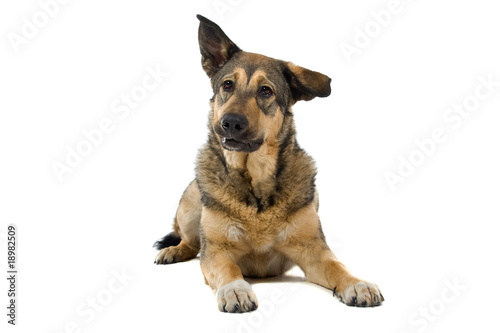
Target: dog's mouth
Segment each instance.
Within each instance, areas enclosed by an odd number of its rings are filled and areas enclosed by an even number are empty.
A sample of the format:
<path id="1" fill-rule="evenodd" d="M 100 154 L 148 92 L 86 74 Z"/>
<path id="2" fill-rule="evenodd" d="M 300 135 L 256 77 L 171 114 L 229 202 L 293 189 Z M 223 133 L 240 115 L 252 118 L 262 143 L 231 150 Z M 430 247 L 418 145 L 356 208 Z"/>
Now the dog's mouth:
<path id="1" fill-rule="evenodd" d="M 222 147 L 228 150 L 235 151 L 244 152 L 249 153 L 255 151 L 262 145 L 262 141 L 256 141 L 244 140 L 240 141 L 233 138 L 228 138 L 222 137 L 221 140 Z"/>

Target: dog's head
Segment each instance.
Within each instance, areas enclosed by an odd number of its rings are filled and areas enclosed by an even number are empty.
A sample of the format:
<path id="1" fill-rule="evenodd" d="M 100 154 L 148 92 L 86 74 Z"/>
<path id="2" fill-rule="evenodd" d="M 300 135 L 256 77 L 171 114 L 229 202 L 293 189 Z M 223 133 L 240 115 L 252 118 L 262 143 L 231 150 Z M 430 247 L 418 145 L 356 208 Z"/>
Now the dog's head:
<path id="1" fill-rule="evenodd" d="M 198 14 L 200 22 L 199 31 L 199 41 L 203 68 L 211 80 L 214 95 L 212 100 L 213 106 L 211 125 L 224 149 L 246 152 L 256 151 L 263 143 L 276 144 L 278 136 L 283 124 L 285 115 L 289 112 L 289 107 L 299 100 L 310 100 L 316 97 L 324 97 L 329 96 L 331 91 L 330 86 L 331 79 L 325 75 L 295 65 L 291 63 L 252 53 L 244 52 L 234 43 L 227 36 L 218 25 Z"/>

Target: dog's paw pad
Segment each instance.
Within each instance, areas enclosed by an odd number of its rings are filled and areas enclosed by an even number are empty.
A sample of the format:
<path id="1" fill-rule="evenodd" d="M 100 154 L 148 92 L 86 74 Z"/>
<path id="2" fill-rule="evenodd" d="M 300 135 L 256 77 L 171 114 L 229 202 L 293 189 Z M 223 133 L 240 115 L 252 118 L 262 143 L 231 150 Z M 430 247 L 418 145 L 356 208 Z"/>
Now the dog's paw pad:
<path id="1" fill-rule="evenodd" d="M 243 280 L 237 280 L 223 286 L 217 290 L 217 294 L 216 296 L 219 310 L 223 312 L 238 313 L 254 311 L 258 306 L 257 298 L 249 283 Z"/>

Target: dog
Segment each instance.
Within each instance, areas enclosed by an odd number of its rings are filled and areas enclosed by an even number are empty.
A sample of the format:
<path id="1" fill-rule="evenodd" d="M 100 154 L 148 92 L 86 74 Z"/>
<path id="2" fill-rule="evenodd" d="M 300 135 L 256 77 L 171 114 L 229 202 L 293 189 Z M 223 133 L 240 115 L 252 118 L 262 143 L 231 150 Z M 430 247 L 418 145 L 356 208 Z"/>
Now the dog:
<path id="1" fill-rule="evenodd" d="M 182 195 L 174 220 L 173 231 L 154 244 L 159 251 L 155 264 L 170 264 L 195 258 L 200 252 L 200 265 L 206 283 L 215 290 L 219 310 L 225 312 L 248 312 L 257 309 L 258 302 L 251 286 L 243 277 L 261 277 L 279 276 L 297 264 L 304 272 L 307 280 L 333 291 L 333 295 L 348 306 L 369 307 L 381 305 L 384 299 L 377 285 L 354 277 L 337 258 L 326 243 L 318 214 L 319 202 L 315 183 L 316 169 L 313 159 L 297 144 L 292 107 L 298 101 L 329 96 L 331 79 L 325 75 L 281 60 L 243 51 L 229 39 L 219 26 L 201 15 L 196 15 L 200 22 L 198 34 L 203 69 L 209 77 L 214 94 L 210 101 L 208 140 L 200 150 L 197 159 L 196 176 Z"/>

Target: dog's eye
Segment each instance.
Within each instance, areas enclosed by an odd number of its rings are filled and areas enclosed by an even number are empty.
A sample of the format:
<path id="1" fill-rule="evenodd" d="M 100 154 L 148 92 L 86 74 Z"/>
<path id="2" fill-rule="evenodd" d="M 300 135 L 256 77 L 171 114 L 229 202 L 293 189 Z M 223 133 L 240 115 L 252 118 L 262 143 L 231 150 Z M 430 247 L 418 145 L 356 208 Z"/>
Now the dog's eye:
<path id="1" fill-rule="evenodd" d="M 271 88 L 267 86 L 262 86 L 264 87 L 261 87 L 260 91 L 261 95 L 263 95 L 265 97 L 271 97 L 273 94 L 273 92 Z"/>
<path id="2" fill-rule="evenodd" d="M 223 82 L 223 90 L 227 92 L 231 91 L 234 85 L 233 81 L 227 80 Z"/>

